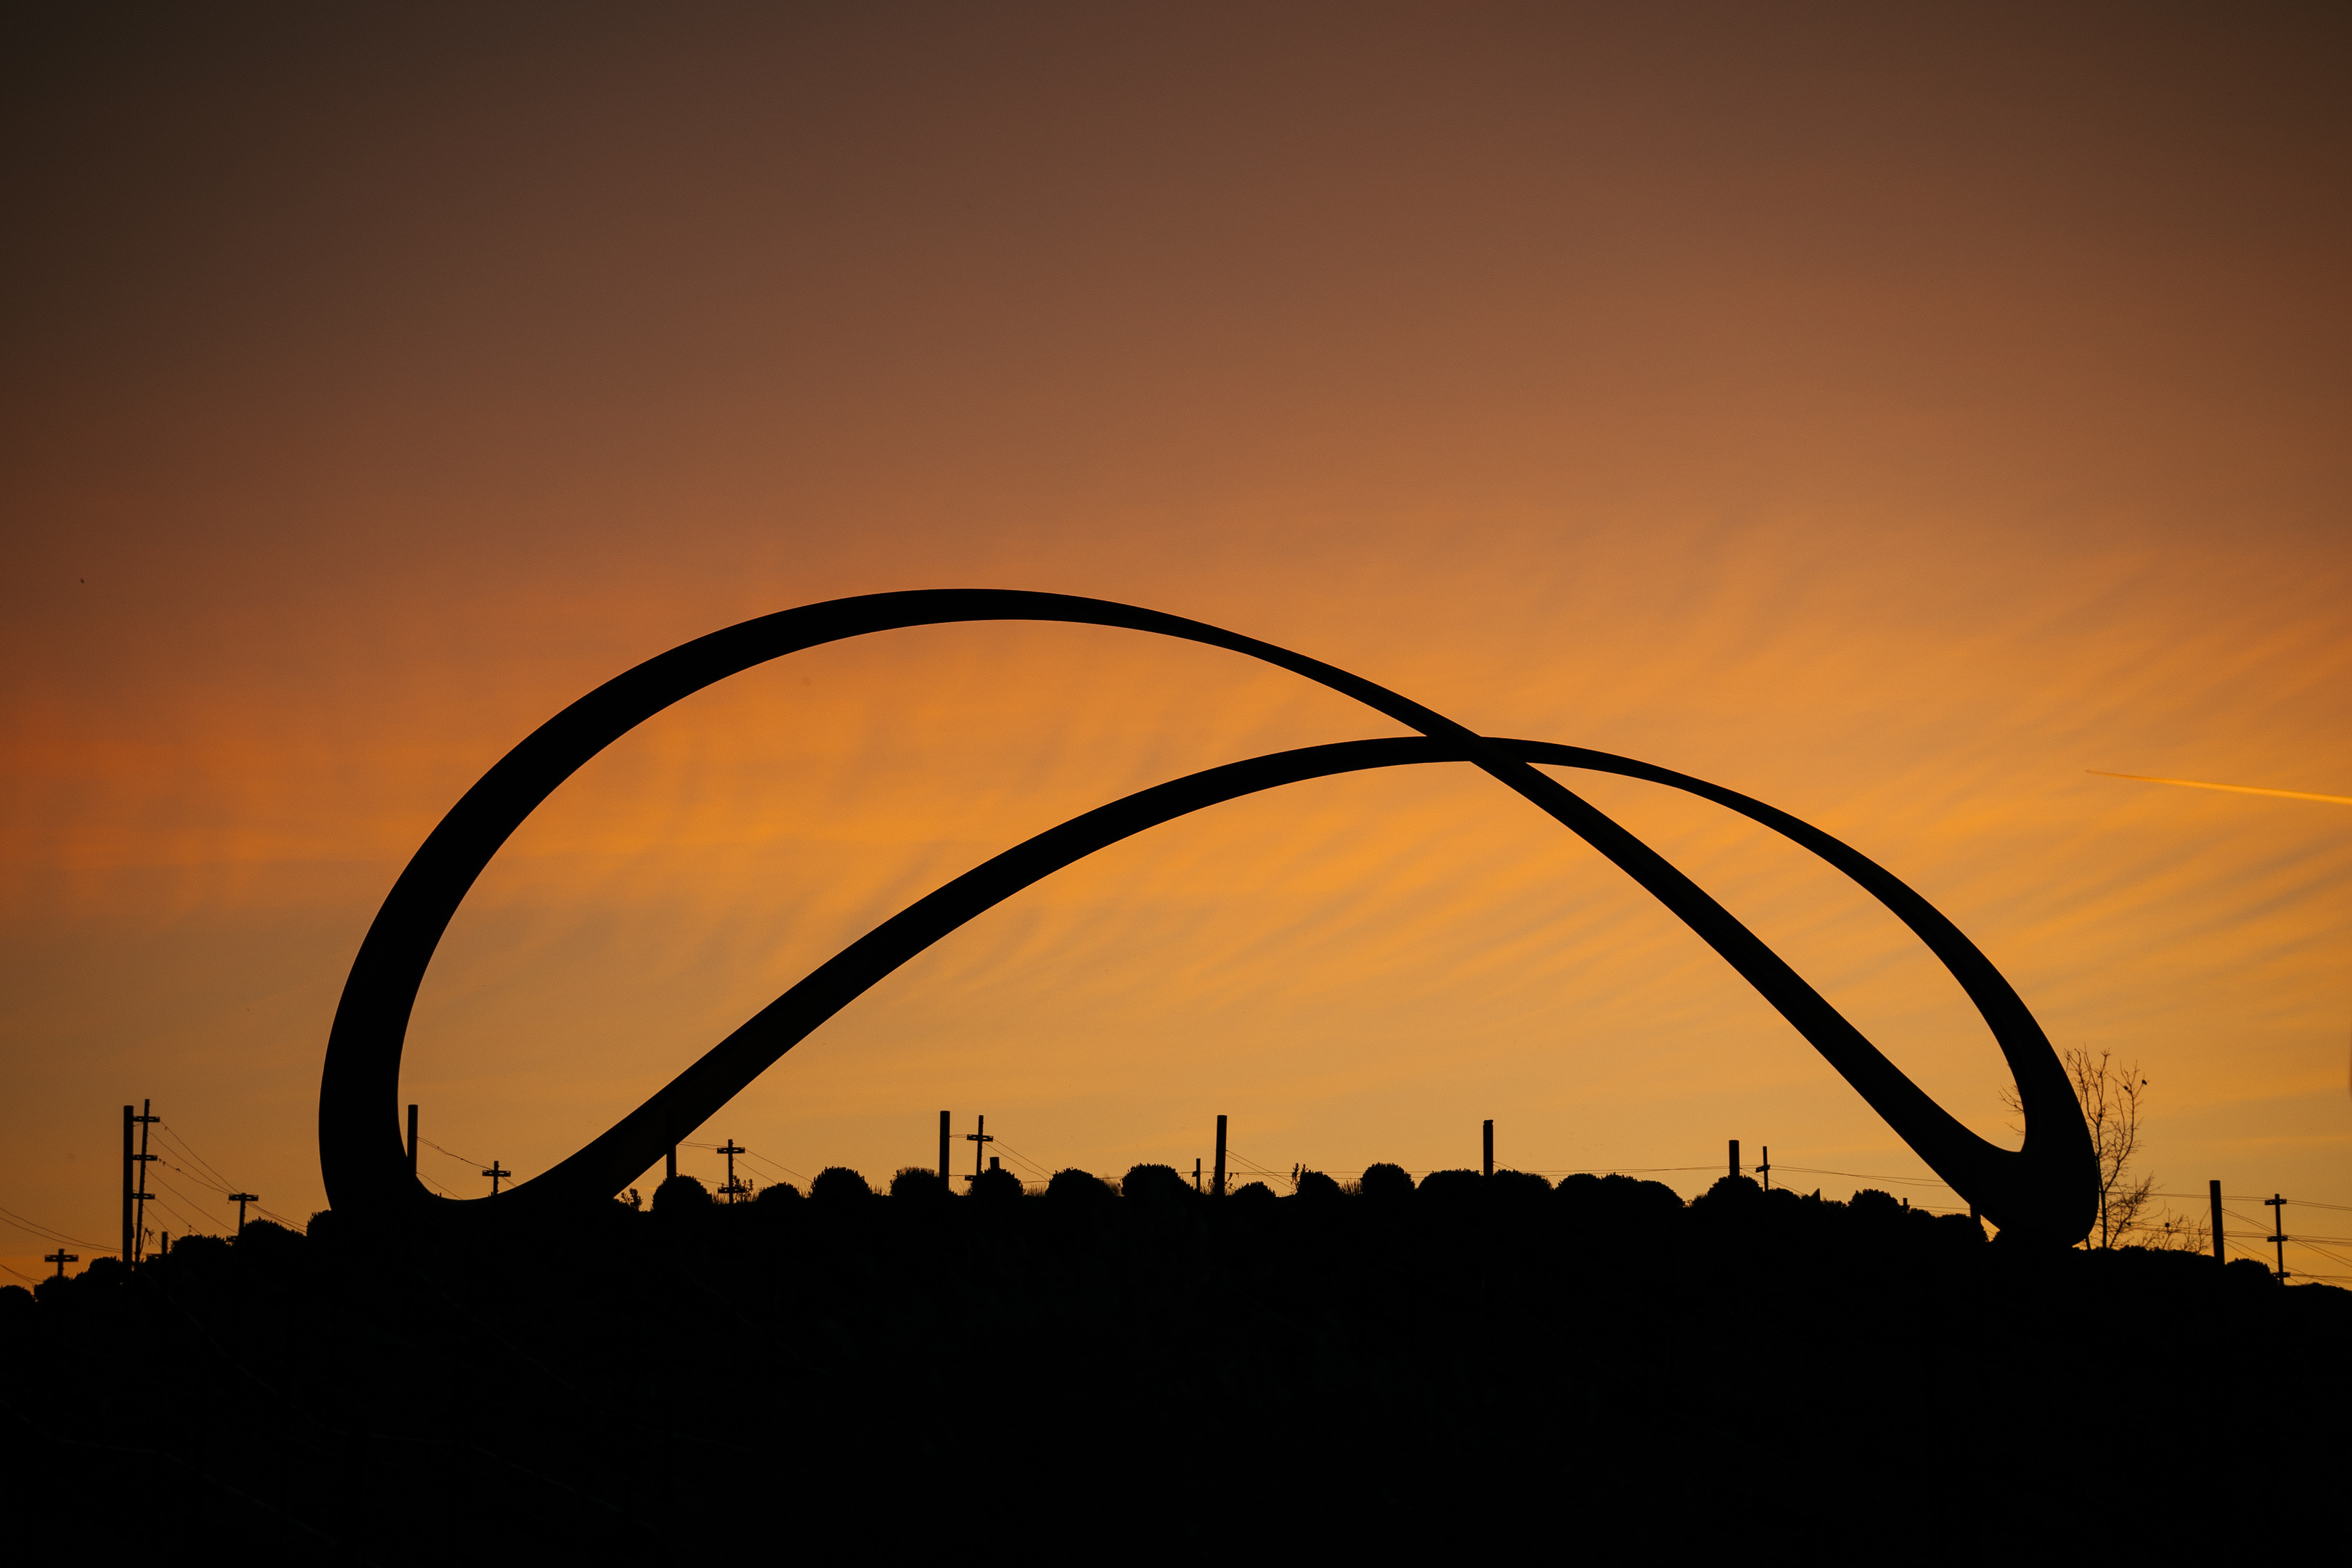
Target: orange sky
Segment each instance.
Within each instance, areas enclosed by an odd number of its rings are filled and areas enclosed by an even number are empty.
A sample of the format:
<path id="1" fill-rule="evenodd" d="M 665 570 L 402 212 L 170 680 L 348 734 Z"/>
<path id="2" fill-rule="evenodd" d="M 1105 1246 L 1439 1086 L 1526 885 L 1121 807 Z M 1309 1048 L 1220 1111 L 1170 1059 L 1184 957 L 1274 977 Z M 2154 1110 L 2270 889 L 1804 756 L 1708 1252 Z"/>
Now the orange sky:
<path id="1" fill-rule="evenodd" d="M 2333 10 L 2096 9 L 1893 18 L 1874 8 L 863 8 L 850 15 L 572 5 L 478 14 L 159 16 L 17 36 L 5 56 L 0 617 L 0 1206 L 110 1245 L 119 1105 L 145 1095 L 210 1162 L 289 1215 L 319 1206 L 313 1112 L 325 1029 L 357 940 L 406 855 L 479 772 L 555 709 L 639 658 L 734 619 L 851 592 L 972 584 L 1090 593 L 1197 616 L 1341 664 L 1482 730 L 1622 751 L 1740 788 L 1836 832 L 1935 899 L 2002 966 L 2053 1035 L 2143 1062 L 2160 1181 L 2352 1204 L 2352 809 L 2095 777 L 2087 769 L 2352 795 L 2346 26 Z M 1192 1161 L 1225 1111 L 1236 1150 L 1265 1167 L 1474 1164 L 1486 1116 L 1507 1164 L 1709 1167 L 1733 1135 L 1789 1168 L 1922 1174 L 1862 1101 L 1701 943 L 1562 830 L 1467 768 L 1329 780 L 1224 806 L 1108 852 L 977 921 L 825 1026 L 709 1126 L 796 1172 L 929 1163 L 942 1106 L 1046 1168 Z M 1002 847 L 1125 791 L 1239 755 L 1391 727 L 1236 658 L 1105 631 L 1008 626 L 907 632 L 784 660 L 672 710 L 583 772 L 512 843 L 458 917 L 423 994 L 403 1079 L 436 1142 L 530 1173 L 559 1159 L 865 926 Z M 2002 1136 L 2000 1057 L 1954 987 L 1887 915 L 1759 830 L 1634 784 L 1570 779 L 1746 917 L 1959 1117 Z M 7 1231 L 0 1262 L 32 1274 L 46 1246 Z"/>

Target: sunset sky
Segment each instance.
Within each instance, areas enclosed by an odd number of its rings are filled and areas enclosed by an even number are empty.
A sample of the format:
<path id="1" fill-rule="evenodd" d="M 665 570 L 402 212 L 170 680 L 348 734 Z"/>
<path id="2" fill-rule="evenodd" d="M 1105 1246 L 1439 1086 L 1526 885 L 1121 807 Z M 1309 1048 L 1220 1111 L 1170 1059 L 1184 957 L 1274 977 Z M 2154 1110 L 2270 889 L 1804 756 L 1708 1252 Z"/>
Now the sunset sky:
<path id="1" fill-rule="evenodd" d="M 0 405 L 0 1208 L 110 1248 L 121 1104 L 147 1096 L 184 1144 L 289 1217 L 321 1206 L 314 1115 L 326 1029 L 360 936 L 417 842 L 487 766 L 562 705 L 642 658 L 737 619 L 851 593 L 986 585 L 1095 595 L 1194 616 L 1339 664 L 1483 731 L 1622 752 L 1743 790 L 1837 834 L 1931 898 L 2002 967 L 2053 1037 L 2142 1064 L 2158 1185 L 2352 1205 L 2352 805 L 2098 777 L 2100 771 L 2352 796 L 2352 28 L 2338 7 L 1419 6 L 288 6 L 17 16 L 1 56 Z M 1925 1167 L 1717 955 L 1598 856 L 1491 779 L 1452 766 L 1316 782 L 1219 807 L 1100 854 L 960 931 L 824 1027 L 695 1136 L 747 1144 L 774 1171 L 930 1164 L 942 1107 L 1043 1172 L 1204 1156 L 1217 1112 L 1256 1167 L 1475 1166 L 1482 1118 L 1517 1167 L 1654 1169 L 1696 1193 L 1736 1136 L 1830 1197 Z M 871 923 L 1002 847 L 1128 791 L 1231 759 L 1397 727 L 1277 671 L 1129 633 L 1013 624 L 905 631 L 787 658 L 694 698 L 622 741 L 542 807 L 473 891 L 427 979 L 402 1071 L 441 1185 L 477 1196 L 476 1161 L 544 1171 Z M 1562 773 L 1747 919 L 1958 1117 L 2008 1142 L 2001 1058 L 1956 986 L 1894 920 L 1804 855 L 1717 809 L 1622 781 Z M 158 1228 L 225 1228 L 235 1211 L 172 1171 Z M 51 1244 L 0 1228 L 0 1264 L 30 1277 Z"/>

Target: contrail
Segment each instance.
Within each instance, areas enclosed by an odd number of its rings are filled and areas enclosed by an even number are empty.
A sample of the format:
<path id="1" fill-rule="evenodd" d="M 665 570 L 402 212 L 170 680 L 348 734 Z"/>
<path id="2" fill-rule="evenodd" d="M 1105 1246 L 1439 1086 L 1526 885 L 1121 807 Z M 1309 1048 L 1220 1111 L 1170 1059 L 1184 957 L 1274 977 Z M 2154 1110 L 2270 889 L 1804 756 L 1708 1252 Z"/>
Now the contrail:
<path id="1" fill-rule="evenodd" d="M 2095 770 L 2084 770 L 2095 775 L 2197 788 L 2352 805 L 2352 796 L 2347 796 L 2143 775 L 2137 775 Z"/>
<path id="2" fill-rule="evenodd" d="M 2094 775 L 2189 787 L 2352 805 L 2352 796 L 2347 796 L 2177 779 L 2120 773 L 2098 770 L 2084 770 Z M 2352 1089 L 2352 1072 L 2347 1072 L 2347 1089 Z"/>

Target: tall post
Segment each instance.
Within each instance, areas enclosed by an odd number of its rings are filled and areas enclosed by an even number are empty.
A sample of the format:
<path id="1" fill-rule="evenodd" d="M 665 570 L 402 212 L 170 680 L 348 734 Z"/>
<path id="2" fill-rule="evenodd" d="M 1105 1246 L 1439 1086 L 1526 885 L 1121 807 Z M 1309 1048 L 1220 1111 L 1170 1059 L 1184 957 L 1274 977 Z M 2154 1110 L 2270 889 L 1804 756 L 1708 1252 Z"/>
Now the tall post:
<path id="1" fill-rule="evenodd" d="M 2274 1212 L 2273 1235 L 2266 1238 L 2275 1245 L 2277 1257 L 2276 1277 L 2282 1283 L 2290 1277 L 2284 1266 L 2284 1243 L 2288 1238 L 2284 1230 L 2284 1205 L 2289 1201 L 2275 1194 L 2273 1199 L 2264 1201 L 2266 1206 L 2272 1206 Z"/>
<path id="2" fill-rule="evenodd" d="M 718 1151 L 727 1158 L 727 1184 L 719 1190 L 729 1203 L 740 1202 L 748 1190 L 737 1180 L 734 1168 L 735 1156 L 747 1152 L 743 1147 L 734 1144 L 730 1137 L 728 1142 Z"/>
<path id="3" fill-rule="evenodd" d="M 122 1108 L 121 1248 L 120 1257 L 125 1267 L 130 1264 L 132 1255 L 133 1206 L 132 1202 L 134 1162 L 133 1121 L 136 1113 L 133 1106 L 127 1104 Z"/>
<path id="4" fill-rule="evenodd" d="M 140 1114 L 133 1119 L 139 1125 L 139 1149 L 133 1159 L 137 1163 L 138 1182 L 131 1196 L 135 1206 L 132 1228 L 132 1249 L 130 1260 L 135 1265 L 143 1252 L 143 1205 L 152 1195 L 145 1193 L 145 1164 L 158 1158 L 148 1152 L 149 1126 L 160 1119 L 152 1114 L 152 1100 L 142 1100 Z"/>
<path id="5" fill-rule="evenodd" d="M 1769 1191 L 1769 1146 L 1761 1146 L 1761 1160 L 1758 1168 L 1760 1181 L 1764 1190 Z"/>
<path id="6" fill-rule="evenodd" d="M 1736 1179 L 1741 1174 L 1739 1146 L 1738 1139 L 1728 1140 L 1728 1160 L 1729 1174 L 1731 1178 Z"/>
<path id="7" fill-rule="evenodd" d="M 1195 1163 L 1194 1181 L 1196 1193 L 1202 1191 L 1202 1163 L 1200 1158 L 1196 1156 Z"/>
<path id="8" fill-rule="evenodd" d="M 1494 1173 L 1494 1121 L 1488 1118 L 1483 1123 L 1483 1173 L 1490 1178 Z"/>
<path id="9" fill-rule="evenodd" d="M 2209 1181 L 2211 1239 L 2214 1258 L 2217 1263 L 2226 1263 L 2221 1185 L 2219 1179 Z"/>
<path id="10" fill-rule="evenodd" d="M 1211 1196 L 1223 1196 L 1225 1191 L 1226 1174 L 1227 1116 L 1220 1113 L 1216 1118 L 1214 1162 L 1211 1190 Z"/>
<path id="11" fill-rule="evenodd" d="M 247 1193 L 240 1192 L 228 1194 L 229 1199 L 238 1204 L 237 1235 L 241 1237 L 242 1230 L 246 1227 L 247 1204 L 257 1202 L 257 1195 Z"/>
<path id="12" fill-rule="evenodd" d="M 55 1277 L 60 1279 L 64 1277 L 63 1270 L 66 1264 L 79 1261 L 79 1256 L 64 1253 L 61 1247 L 58 1251 L 44 1257 L 43 1261 L 52 1263 L 57 1266 Z"/>
<path id="13" fill-rule="evenodd" d="M 419 1136 L 419 1107 L 412 1103 L 407 1108 L 407 1150 L 410 1173 L 413 1181 L 418 1176 Z"/>
<path id="14" fill-rule="evenodd" d="M 940 1114 L 939 1135 L 939 1156 L 938 1170 L 944 1184 L 950 1182 L 950 1113 L 943 1110 Z"/>
<path id="15" fill-rule="evenodd" d="M 976 1184 L 982 1173 L 982 1157 L 985 1151 L 985 1145 L 995 1141 L 992 1136 L 985 1133 L 985 1115 L 976 1117 L 976 1131 L 964 1137 L 975 1143 L 975 1160 L 973 1174 L 966 1181 Z"/>

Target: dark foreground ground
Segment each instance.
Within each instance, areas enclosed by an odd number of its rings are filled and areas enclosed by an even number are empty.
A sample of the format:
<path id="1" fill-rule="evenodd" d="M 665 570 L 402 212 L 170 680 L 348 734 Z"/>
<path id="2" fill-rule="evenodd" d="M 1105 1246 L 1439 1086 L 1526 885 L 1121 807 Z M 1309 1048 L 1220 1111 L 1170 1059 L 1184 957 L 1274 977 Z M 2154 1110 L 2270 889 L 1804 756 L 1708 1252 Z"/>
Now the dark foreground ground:
<path id="1" fill-rule="evenodd" d="M 1133 1178 L 1127 1196 L 1065 1177 L 1047 1196 L 777 1194 L 732 1209 L 665 1199 L 466 1252 L 314 1221 L 311 1236 L 257 1226 L 238 1243 L 186 1240 L 129 1279 L 115 1265 L 0 1300 L 0 1463 L 19 1526 L 55 1521 L 62 1542 L 230 1549 L 253 1561 L 372 1562 L 915 1555 L 999 1560 L 1185 1555 L 1678 1559 L 1702 1550 L 1756 1559 L 1994 1560 L 2064 1551 L 2099 1561 L 2341 1542 L 2352 1388 L 2352 1292 L 2275 1284 L 2258 1266 L 2156 1252 L 2031 1253 L 1868 1194 L 1838 1205 L 1728 1182 L 1687 1207 L 1657 1184 L 1450 1174 L 1391 1194 L 1207 1198 Z"/>

